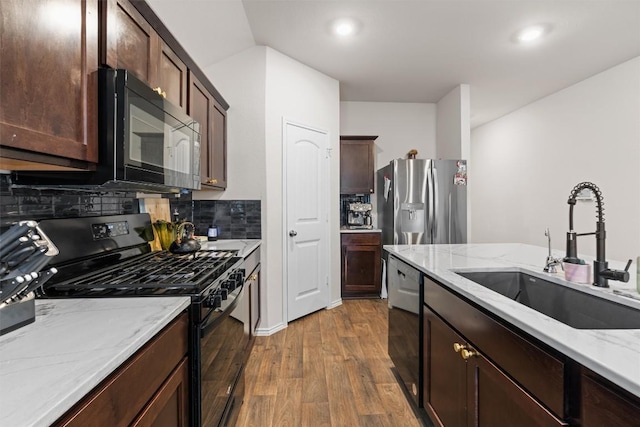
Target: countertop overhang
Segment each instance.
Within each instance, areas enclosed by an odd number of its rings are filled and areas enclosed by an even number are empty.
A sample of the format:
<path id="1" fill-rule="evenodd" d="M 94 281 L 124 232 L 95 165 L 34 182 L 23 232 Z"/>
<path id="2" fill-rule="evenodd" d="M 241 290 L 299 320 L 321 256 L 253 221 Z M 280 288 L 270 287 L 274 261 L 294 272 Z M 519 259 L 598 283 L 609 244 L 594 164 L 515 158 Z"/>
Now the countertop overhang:
<path id="1" fill-rule="evenodd" d="M 640 397 L 640 330 L 595 330 L 575 329 L 458 275 L 456 271 L 472 270 L 477 271 L 488 271 L 506 269 L 518 269 L 555 282 L 559 284 L 639 309 L 640 302 L 613 294 L 613 290 L 617 289 L 636 295 L 636 278 L 632 277 L 628 283 L 610 282 L 610 288 L 605 289 L 565 281 L 562 273 L 550 274 L 542 271 L 547 254 L 546 248 L 522 244 L 460 244 L 456 245 L 385 245 L 384 249 L 481 307 L 581 364 L 635 395 Z M 626 265 L 622 262 L 609 261 L 610 267 L 620 269 Z M 554 251 L 553 255 L 562 258 L 562 253 Z M 589 264 L 594 258 L 583 257 Z"/>

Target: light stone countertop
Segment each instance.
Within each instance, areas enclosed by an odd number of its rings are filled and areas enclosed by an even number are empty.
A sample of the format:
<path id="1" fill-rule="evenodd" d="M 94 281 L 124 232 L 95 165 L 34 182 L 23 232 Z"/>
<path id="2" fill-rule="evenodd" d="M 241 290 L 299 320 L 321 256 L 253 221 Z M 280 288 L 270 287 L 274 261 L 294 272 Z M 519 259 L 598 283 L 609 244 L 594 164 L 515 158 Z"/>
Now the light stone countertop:
<path id="1" fill-rule="evenodd" d="M 239 250 L 238 255 L 244 258 L 250 254 L 261 245 L 261 240 L 257 239 L 248 239 L 244 240 L 234 239 L 207 241 L 205 237 L 199 237 L 202 249 L 213 250 Z"/>
<path id="2" fill-rule="evenodd" d="M 35 322 L 0 337 L 0 426 L 49 426 L 74 405 L 190 305 L 190 297 L 141 297 L 135 298 L 54 299 L 36 300 L 36 318 Z"/>
<path id="3" fill-rule="evenodd" d="M 640 330 L 593 330 L 575 329 L 471 281 L 455 273 L 463 270 L 488 271 L 508 268 L 521 270 L 538 277 L 553 281 L 559 284 L 639 309 L 640 301 L 615 295 L 612 291 L 616 289 L 639 296 L 636 290 L 636 264 L 631 264 L 629 283 L 609 281 L 610 288 L 604 289 L 585 284 L 576 284 L 565 281 L 562 271 L 552 274 L 541 271 L 548 253 L 546 248 L 522 244 L 461 244 L 457 245 L 384 245 L 385 250 L 437 280 L 441 283 L 489 311 L 623 388 L 640 397 Z M 609 268 L 624 269 L 626 263 L 609 260 Z M 553 251 L 553 256 L 561 258 L 565 254 L 559 251 Z M 581 256 L 588 264 L 592 264 L 593 257 Z"/>
<path id="4" fill-rule="evenodd" d="M 380 229 L 375 228 L 369 229 L 353 229 L 341 228 L 339 233 L 380 233 L 383 231 Z"/>

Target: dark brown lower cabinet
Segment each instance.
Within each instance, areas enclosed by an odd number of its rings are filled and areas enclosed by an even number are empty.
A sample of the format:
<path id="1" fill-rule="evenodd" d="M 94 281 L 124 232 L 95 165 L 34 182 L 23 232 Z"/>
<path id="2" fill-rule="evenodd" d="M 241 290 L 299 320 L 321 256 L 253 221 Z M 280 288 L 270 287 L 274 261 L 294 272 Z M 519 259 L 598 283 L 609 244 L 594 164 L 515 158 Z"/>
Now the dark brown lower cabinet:
<path id="1" fill-rule="evenodd" d="M 341 292 L 342 298 L 356 298 L 379 297 L 381 289 L 381 234 L 376 232 L 370 233 L 341 233 L 342 257 Z"/>
<path id="2" fill-rule="evenodd" d="M 423 384 L 424 408 L 431 419 L 436 425 L 449 427 L 468 426 L 492 427 L 497 426 L 557 426 L 568 425 L 555 417 L 500 369 L 491 362 L 435 313 L 425 305 L 424 310 L 424 379 Z"/>
<path id="3" fill-rule="evenodd" d="M 448 427 L 469 426 L 493 427 L 498 426 L 543 426 L 617 427 L 640 426 L 640 398 L 632 394 L 541 342 L 537 341 L 520 330 L 501 321 L 475 304 L 466 300 L 428 276 L 423 275 L 423 342 L 422 359 L 423 409 L 435 425 Z"/>
<path id="4" fill-rule="evenodd" d="M 619 427 L 636 426 L 640 425 L 640 399 L 627 393 L 594 374 L 590 373 L 584 373 L 581 377 L 582 427 L 607 427 L 614 426 Z"/>
<path id="5" fill-rule="evenodd" d="M 185 312 L 164 329 L 111 375 L 57 421 L 54 426 L 135 426 L 187 427 L 189 423 L 189 383 L 187 349 L 188 337 L 188 316 Z"/>

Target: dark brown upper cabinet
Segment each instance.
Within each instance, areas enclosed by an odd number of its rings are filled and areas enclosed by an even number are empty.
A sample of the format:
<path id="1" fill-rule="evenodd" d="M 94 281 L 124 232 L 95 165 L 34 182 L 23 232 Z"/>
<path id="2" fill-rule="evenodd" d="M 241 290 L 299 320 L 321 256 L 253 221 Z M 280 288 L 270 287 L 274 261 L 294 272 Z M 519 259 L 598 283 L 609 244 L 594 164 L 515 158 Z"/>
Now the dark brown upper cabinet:
<path id="1" fill-rule="evenodd" d="M 0 5 L 0 145 L 0 168 L 10 170 L 45 170 L 90 169 L 98 159 L 97 120 L 98 17 L 98 0 L 82 0 L 63 2 L 52 0 L 1 0 Z M 55 16 L 64 13 L 64 19 L 42 19 L 47 16 Z"/>
<path id="2" fill-rule="evenodd" d="M 341 136 L 340 155 L 340 194 L 367 194 L 374 193 L 374 176 L 375 170 L 374 147 L 374 142 L 377 136 Z"/>
<path id="3" fill-rule="evenodd" d="M 202 189 L 226 189 L 226 111 L 217 102 L 214 97 L 207 89 L 194 75 L 190 73 L 189 80 L 189 109 L 188 114 L 201 125 L 201 179 Z"/>
<path id="4" fill-rule="evenodd" d="M 105 0 L 100 3 L 102 8 L 100 45 L 101 59 L 102 63 L 111 67 L 127 69 L 140 79 L 146 82 L 152 87 L 157 87 L 161 47 L 161 39 L 151 25 L 128 0 Z"/>
<path id="5" fill-rule="evenodd" d="M 172 103 L 187 112 L 187 88 L 188 70 L 186 65 L 156 31 L 151 24 L 133 5 L 129 0 L 106 0 L 101 2 L 102 9 L 101 38 L 101 62 L 109 67 L 126 69 L 163 95 Z"/>
<path id="6" fill-rule="evenodd" d="M 151 87 L 159 87 L 162 92 L 171 103 L 179 107 L 185 112 L 187 112 L 187 97 L 188 75 L 188 70 L 185 64 L 169 46 L 163 41 L 161 42 L 160 59 L 157 86 L 153 85 Z"/>

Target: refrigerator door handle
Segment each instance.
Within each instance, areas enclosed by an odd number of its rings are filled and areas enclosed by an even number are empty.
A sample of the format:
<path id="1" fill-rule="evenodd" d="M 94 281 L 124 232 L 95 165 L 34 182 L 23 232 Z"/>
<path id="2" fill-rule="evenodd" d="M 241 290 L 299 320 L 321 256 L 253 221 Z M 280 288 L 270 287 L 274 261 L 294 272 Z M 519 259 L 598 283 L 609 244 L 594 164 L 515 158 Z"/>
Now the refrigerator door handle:
<path id="1" fill-rule="evenodd" d="M 434 200 L 433 193 L 433 189 L 434 189 L 431 172 L 431 167 L 430 165 L 426 173 L 427 183 L 427 190 L 428 194 L 427 207 L 427 220 L 428 224 L 425 230 L 428 236 L 428 243 L 433 243 L 433 208 L 434 210 L 433 201 Z"/>
<path id="2" fill-rule="evenodd" d="M 438 183 L 437 170 L 434 163 L 431 170 L 432 175 L 433 187 L 433 201 L 434 199 L 433 205 L 434 209 L 432 214 L 433 218 L 433 222 L 432 226 L 433 228 L 432 235 L 432 239 L 435 240 L 438 229 L 438 224 L 439 202 L 439 187 Z M 432 241 L 432 243 L 435 243 L 435 241 Z"/>

